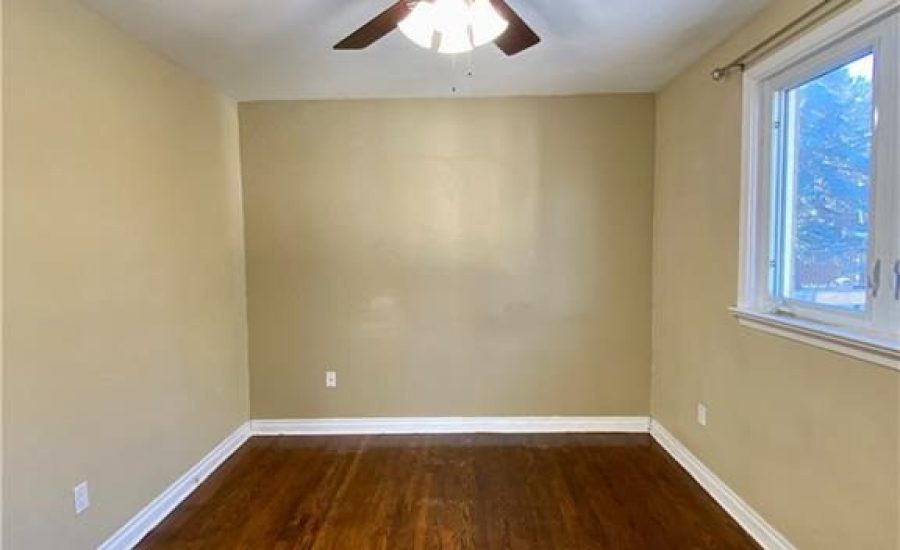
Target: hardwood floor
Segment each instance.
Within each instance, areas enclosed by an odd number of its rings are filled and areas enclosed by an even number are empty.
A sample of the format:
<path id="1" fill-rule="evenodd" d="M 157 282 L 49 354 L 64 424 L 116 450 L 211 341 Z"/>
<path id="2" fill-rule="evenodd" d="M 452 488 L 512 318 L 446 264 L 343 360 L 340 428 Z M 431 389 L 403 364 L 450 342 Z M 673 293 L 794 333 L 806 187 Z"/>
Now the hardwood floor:
<path id="1" fill-rule="evenodd" d="M 562 434 L 558 435 L 491 435 L 292 437 L 252 438 L 143 542 L 138 548 L 366 549 L 449 548 L 508 549 L 568 549 L 589 548 L 634 549 L 758 548 L 752 540 L 647 434 Z"/>

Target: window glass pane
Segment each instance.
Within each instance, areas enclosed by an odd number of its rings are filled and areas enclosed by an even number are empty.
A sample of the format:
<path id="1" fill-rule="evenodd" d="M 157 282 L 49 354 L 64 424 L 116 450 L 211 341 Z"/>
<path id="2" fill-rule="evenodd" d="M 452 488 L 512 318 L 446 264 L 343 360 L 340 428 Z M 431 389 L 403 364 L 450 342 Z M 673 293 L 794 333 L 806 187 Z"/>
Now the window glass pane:
<path id="1" fill-rule="evenodd" d="M 869 239 L 871 157 L 873 129 L 873 54 L 868 53 L 834 70 L 786 91 L 786 107 L 787 123 L 784 136 L 782 229 L 781 233 L 782 293 L 791 299 L 857 311 L 865 310 Z"/>

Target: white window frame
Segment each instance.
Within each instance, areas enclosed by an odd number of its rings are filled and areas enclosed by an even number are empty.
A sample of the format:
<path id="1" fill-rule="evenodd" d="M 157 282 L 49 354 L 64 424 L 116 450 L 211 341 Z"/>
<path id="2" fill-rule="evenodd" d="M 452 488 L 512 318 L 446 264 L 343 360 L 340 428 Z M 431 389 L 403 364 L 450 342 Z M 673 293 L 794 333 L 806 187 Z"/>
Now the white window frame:
<path id="1" fill-rule="evenodd" d="M 894 263 L 900 260 L 900 99 L 900 18 L 886 19 L 900 9 L 900 0 L 863 0 L 746 70 L 743 83 L 743 149 L 739 287 L 737 306 L 731 309 L 743 325 L 900 370 L 900 301 L 892 299 L 900 280 L 893 276 Z M 774 299 L 769 293 L 771 158 L 771 99 L 775 92 L 820 74 L 816 69 L 837 65 L 870 47 L 876 54 L 876 87 L 874 99 L 877 124 L 874 137 L 871 224 L 878 224 L 877 231 L 870 232 L 870 260 L 881 259 L 881 286 L 878 299 L 869 298 L 871 307 L 864 313 Z"/>

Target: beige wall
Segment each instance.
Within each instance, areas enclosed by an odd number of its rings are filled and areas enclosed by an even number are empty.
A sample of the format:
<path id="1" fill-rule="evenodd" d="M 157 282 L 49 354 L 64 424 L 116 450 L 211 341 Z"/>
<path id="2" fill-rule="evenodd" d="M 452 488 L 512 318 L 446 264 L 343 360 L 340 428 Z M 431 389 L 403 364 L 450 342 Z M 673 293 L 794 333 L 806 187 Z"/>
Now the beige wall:
<path id="1" fill-rule="evenodd" d="M 247 418 L 247 385 L 237 112 L 235 104 L 128 38 L 72 0 L 5 0 L 5 228 L 5 335 L 4 456 L 6 545 L 7 549 L 94 548 Z M 71 488 L 84 479 L 90 481 L 92 506 L 83 516 L 74 516 Z"/>
<path id="2" fill-rule="evenodd" d="M 653 414 L 721 477 L 800 548 L 885 549 L 900 547 L 898 536 L 898 417 L 900 373 L 737 326 L 727 309 L 736 300 L 740 158 L 740 77 L 716 85 L 708 76 L 713 66 L 729 59 L 810 6 L 814 1 L 779 0 L 742 31 L 667 86 L 658 97 L 657 171 L 655 184 Z M 709 405 L 709 425 L 703 429 L 693 421 L 697 401 Z"/>
<path id="3" fill-rule="evenodd" d="M 3 328 L 5 324 L 3 320 L 4 313 L 3 288 L 3 273 L 4 269 L 3 256 L 3 208 L 4 170 L 3 120 L 3 89 L 4 73 L 2 60 L 4 47 L 3 17 L 4 11 L 4 2 L 0 0 L 0 549 L 3 548 L 4 533 L 3 480 L 4 453 L 3 444 L 3 378 L 4 366 Z"/>
<path id="4" fill-rule="evenodd" d="M 240 104 L 247 239 L 251 382 L 251 411 L 254 418 L 419 415 L 645 415 L 649 408 L 650 241 L 653 158 L 654 102 L 651 94 L 560 98 L 335 102 L 279 102 Z M 338 389 L 324 389 L 325 367 L 338 370 Z"/>
<path id="5" fill-rule="evenodd" d="M 450 415 L 629 415 L 649 413 L 651 216 L 653 223 L 653 414 L 800 548 L 897 548 L 900 544 L 900 376 L 890 371 L 738 327 L 727 311 L 736 294 L 740 79 L 715 85 L 707 72 L 804 9 L 812 0 L 779 0 L 759 18 L 666 87 L 657 98 L 656 186 L 653 192 L 654 100 L 649 95 L 442 101 L 292 102 L 245 104 L 240 107 L 247 229 L 252 416 L 259 417 Z M 130 40 L 71 0 L 4 0 L 4 314 L 3 457 L 5 546 L 9 548 L 78 548 L 97 545 L 248 416 L 238 127 L 235 105 Z M 92 508 L 77 519 L 72 512 L 71 487 L 86 478 L 92 484 Z M 693 409 L 700 400 L 710 406 L 709 426 L 697 427 Z M 323 389 L 325 368 L 339 371 L 339 388 Z"/>

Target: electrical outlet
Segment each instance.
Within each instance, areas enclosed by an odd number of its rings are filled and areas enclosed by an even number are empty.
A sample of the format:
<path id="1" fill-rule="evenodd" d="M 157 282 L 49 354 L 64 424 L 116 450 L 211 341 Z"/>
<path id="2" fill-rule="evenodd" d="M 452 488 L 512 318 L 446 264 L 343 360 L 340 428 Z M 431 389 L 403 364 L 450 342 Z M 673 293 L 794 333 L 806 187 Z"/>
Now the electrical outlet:
<path id="1" fill-rule="evenodd" d="M 707 424 L 707 407 L 702 403 L 697 403 L 697 420 L 698 424 L 705 427 Z"/>
<path id="2" fill-rule="evenodd" d="M 336 388 L 337 384 L 337 378 L 336 371 L 326 371 L 325 384 L 326 388 Z"/>
<path id="3" fill-rule="evenodd" d="M 73 488 L 74 503 L 74 507 L 76 515 L 83 513 L 90 505 L 89 488 L 88 483 L 85 481 Z"/>

